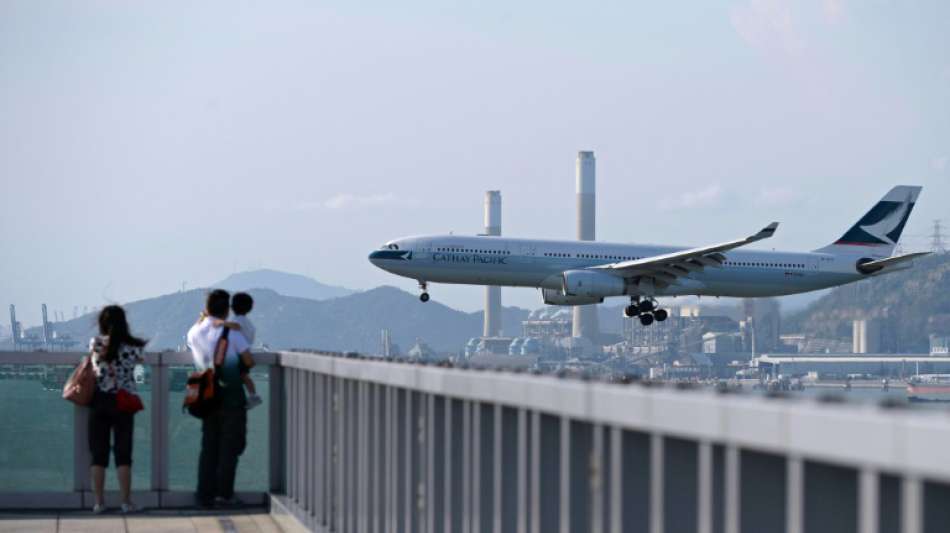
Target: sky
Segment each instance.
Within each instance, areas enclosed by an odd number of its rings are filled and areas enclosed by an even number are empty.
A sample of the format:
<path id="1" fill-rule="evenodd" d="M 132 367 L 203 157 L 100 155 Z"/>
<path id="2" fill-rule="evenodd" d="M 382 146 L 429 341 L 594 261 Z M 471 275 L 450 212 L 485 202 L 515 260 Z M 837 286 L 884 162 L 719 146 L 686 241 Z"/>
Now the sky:
<path id="1" fill-rule="evenodd" d="M 365 257 L 387 239 L 416 234 L 481 232 L 484 190 L 501 189 L 505 236 L 574 238 L 574 162 L 578 150 L 594 150 L 597 158 L 597 236 L 599 240 L 697 245 L 747 236 L 774 219 L 782 226 L 764 248 L 811 250 L 833 241 L 895 183 L 925 186 L 904 238 L 907 249 L 925 248 L 934 219 L 950 217 L 950 2 L 743 0 L 716 2 L 442 2 L 138 2 L 6 0 L 0 8 L 0 304 L 15 303 L 24 324 L 37 324 L 41 301 L 71 317 L 73 307 L 132 301 L 213 283 L 236 271 L 266 267 L 304 274 L 324 282 L 363 290 L 387 283 L 415 292 L 415 283 L 375 269 Z M 477 287 L 432 285 L 432 298 L 466 311 L 481 308 L 484 290 Z M 539 293 L 529 289 L 504 289 L 504 304 L 538 308 Z"/>

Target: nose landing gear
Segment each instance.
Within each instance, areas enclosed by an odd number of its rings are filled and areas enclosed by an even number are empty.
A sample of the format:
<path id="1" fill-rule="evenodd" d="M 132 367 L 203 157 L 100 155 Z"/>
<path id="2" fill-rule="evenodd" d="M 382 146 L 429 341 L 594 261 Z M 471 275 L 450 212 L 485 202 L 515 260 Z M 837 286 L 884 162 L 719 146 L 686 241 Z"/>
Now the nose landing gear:
<path id="1" fill-rule="evenodd" d="M 419 281 L 419 288 L 423 291 L 419 297 L 420 301 L 424 303 L 430 301 L 430 296 L 427 291 L 427 284 L 423 281 Z"/>

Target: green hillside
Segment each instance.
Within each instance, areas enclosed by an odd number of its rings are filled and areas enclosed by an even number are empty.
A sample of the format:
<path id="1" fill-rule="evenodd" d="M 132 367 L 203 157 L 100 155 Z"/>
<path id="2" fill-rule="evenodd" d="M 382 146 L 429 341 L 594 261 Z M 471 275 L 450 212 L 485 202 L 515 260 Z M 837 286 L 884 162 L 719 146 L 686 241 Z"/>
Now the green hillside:
<path id="1" fill-rule="evenodd" d="M 852 320 L 864 318 L 880 319 L 884 332 L 883 350 L 897 352 L 927 352 L 929 348 L 928 335 L 950 335 L 950 254 L 928 256 L 916 261 L 913 268 L 892 274 L 878 276 L 835 289 L 802 311 L 791 316 L 783 322 L 785 332 L 800 332 L 818 338 L 841 338 L 852 336 Z"/>

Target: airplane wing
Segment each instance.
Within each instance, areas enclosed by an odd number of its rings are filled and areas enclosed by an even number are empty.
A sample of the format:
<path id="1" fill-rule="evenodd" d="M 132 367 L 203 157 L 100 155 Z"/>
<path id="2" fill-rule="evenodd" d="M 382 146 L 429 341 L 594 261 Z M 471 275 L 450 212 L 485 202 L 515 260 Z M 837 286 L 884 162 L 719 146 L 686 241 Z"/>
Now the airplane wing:
<path id="1" fill-rule="evenodd" d="M 928 255 L 932 252 L 916 252 L 914 253 L 910 253 L 862 263 L 858 268 L 862 273 L 869 274 L 876 273 L 886 268 L 910 261 L 911 261 L 915 258 Z"/>
<path id="2" fill-rule="evenodd" d="M 720 267 L 726 258 L 722 253 L 755 242 L 772 237 L 778 226 L 778 222 L 773 222 L 755 234 L 745 238 L 708 246 L 700 247 L 641 259 L 625 261 L 589 267 L 593 269 L 601 269 L 626 278 L 633 277 L 643 277 L 652 278 L 660 285 L 666 285 L 673 284 L 677 278 L 701 271 L 707 267 Z"/>

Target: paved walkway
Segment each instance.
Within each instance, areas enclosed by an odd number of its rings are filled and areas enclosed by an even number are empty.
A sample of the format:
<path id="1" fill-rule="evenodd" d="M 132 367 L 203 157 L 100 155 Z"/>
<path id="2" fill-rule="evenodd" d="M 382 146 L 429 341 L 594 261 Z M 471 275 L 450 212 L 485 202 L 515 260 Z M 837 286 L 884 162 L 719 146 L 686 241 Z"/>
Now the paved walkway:
<path id="1" fill-rule="evenodd" d="M 281 529 L 268 513 L 259 510 L 245 513 L 222 514 L 210 512 L 206 513 L 191 511 L 152 511 L 126 516 L 116 514 L 96 515 L 86 512 L 65 512 L 55 516 L 40 514 L 9 515 L 0 513 L 0 533 L 26 532 L 55 533 L 112 533 L 163 532 L 186 533 L 211 532 L 234 533 L 281 533 Z"/>

